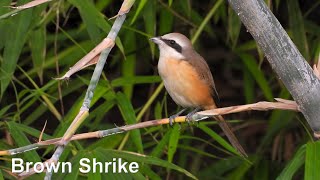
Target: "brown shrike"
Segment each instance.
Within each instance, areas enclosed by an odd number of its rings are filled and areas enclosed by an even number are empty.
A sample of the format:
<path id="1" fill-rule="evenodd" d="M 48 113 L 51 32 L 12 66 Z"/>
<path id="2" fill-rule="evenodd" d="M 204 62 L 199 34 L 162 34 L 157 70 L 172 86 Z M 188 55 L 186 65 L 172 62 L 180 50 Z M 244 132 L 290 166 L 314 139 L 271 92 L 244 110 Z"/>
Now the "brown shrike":
<path id="1" fill-rule="evenodd" d="M 190 40 L 185 36 L 179 33 L 170 33 L 162 36 L 151 38 L 151 40 L 159 46 L 160 54 L 158 65 L 158 71 L 164 83 L 164 86 L 175 103 L 185 108 L 195 108 L 192 112 L 188 114 L 186 120 L 188 121 L 192 120 L 191 116 L 201 109 L 207 110 L 217 108 L 215 101 L 218 97 L 213 78 L 208 65 L 202 56 L 200 55 L 194 50 Z M 240 144 L 227 123 L 221 115 L 220 115 L 215 117 L 215 118 L 233 146 L 244 156 L 248 156 Z M 170 125 L 174 120 L 174 118 L 180 115 L 185 109 L 170 117 Z"/>

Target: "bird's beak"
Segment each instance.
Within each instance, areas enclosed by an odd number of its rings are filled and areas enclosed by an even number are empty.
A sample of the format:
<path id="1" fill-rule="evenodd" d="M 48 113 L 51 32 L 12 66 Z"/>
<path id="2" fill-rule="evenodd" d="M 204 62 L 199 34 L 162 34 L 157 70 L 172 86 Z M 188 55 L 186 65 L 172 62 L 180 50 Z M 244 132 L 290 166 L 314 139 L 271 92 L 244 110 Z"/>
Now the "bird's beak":
<path id="1" fill-rule="evenodd" d="M 160 37 L 154 37 L 149 39 L 155 43 L 155 44 L 159 44 L 161 42 Z"/>

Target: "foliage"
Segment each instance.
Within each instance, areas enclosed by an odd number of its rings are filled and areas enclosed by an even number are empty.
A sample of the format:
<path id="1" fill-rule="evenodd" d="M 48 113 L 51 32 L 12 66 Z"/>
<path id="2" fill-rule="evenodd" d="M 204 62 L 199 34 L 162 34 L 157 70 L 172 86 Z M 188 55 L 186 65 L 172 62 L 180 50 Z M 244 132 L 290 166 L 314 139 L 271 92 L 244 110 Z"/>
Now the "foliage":
<path id="1" fill-rule="evenodd" d="M 167 117 L 179 110 L 164 90 L 156 70 L 158 51 L 148 38 L 174 31 L 183 33 L 192 39 L 195 47 L 210 65 L 221 100 L 220 106 L 236 105 L 266 100 L 271 100 L 275 97 L 290 99 L 290 95 L 273 72 L 262 53 L 226 1 L 218 0 L 203 1 L 181 0 L 140 0 L 135 3 L 120 33 L 116 45 L 109 58 L 100 82 L 95 92 L 89 117 L 77 132 L 94 131 L 137 122 Z M 18 13 L 0 21 L 0 68 L 0 99 L 0 150 L 9 149 L 37 142 L 46 120 L 48 124 L 44 132 L 43 140 L 62 136 L 79 110 L 93 69 L 88 68 L 76 74 L 67 82 L 58 82 L 52 78 L 60 76 L 103 39 L 111 28 L 112 20 L 107 19 L 116 14 L 121 5 L 121 1 L 111 0 L 57 0 Z M 142 165 L 139 173 L 130 175 L 90 174 L 73 173 L 68 175 L 56 174 L 59 178 L 85 179 L 126 178 L 143 179 L 147 177 L 154 179 L 174 178 L 225 179 L 289 179 L 293 177 L 309 179 L 319 179 L 317 155 L 320 143 L 312 141 L 307 124 L 301 114 L 284 111 L 242 113 L 226 116 L 237 130 L 236 134 L 250 155 L 248 160 L 235 156 L 233 148 L 224 140 L 216 123 L 212 121 L 201 122 L 200 126 L 176 125 L 172 128 L 168 126 L 154 127 L 133 131 L 96 140 L 84 140 L 71 143 L 61 158 L 61 161 L 77 162 L 81 157 L 94 158 L 106 161 L 113 157 L 121 157 L 130 161 L 137 161 Z M 319 1 L 267 1 L 267 3 L 309 63 L 314 64 L 320 53 Z M 50 157 L 53 147 L 32 151 L 15 156 L 33 162 L 40 161 Z M 0 168 L 0 178 L 14 179 L 10 172 L 10 157 L 1 157 Z M 0 0 L 0 15 L 9 12 L 10 0 Z M 19 5 L 29 1 L 20 0 Z M 44 175 L 34 175 L 35 179 Z"/>

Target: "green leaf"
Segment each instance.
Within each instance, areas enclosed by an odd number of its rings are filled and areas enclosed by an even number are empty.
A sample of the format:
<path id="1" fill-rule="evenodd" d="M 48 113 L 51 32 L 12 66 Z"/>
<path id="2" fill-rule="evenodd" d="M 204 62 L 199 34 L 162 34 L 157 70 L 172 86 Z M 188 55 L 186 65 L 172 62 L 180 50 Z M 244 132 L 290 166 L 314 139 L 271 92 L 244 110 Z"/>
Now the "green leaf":
<path id="1" fill-rule="evenodd" d="M 228 36 L 231 42 L 231 46 L 233 50 L 236 46 L 237 45 L 238 39 L 240 32 L 241 26 L 241 22 L 239 18 L 233 9 L 229 6 L 228 7 Z"/>
<path id="2" fill-rule="evenodd" d="M 116 96 L 118 104 L 118 106 L 121 112 L 122 116 L 127 124 L 133 124 L 137 123 L 136 118 L 135 112 L 130 101 L 129 100 L 123 93 L 119 92 L 118 92 Z M 138 151 L 139 152 L 143 152 L 143 148 L 141 136 L 140 131 L 141 130 L 138 129 L 130 131 L 130 136 Z"/>
<path id="3" fill-rule="evenodd" d="M 10 134 L 16 143 L 17 146 L 20 147 L 32 144 L 30 142 L 23 132 L 18 128 L 18 124 L 12 121 L 11 121 L 7 123 L 9 130 Z M 32 150 L 32 151 L 25 152 L 23 155 L 24 155 L 25 161 L 34 162 L 41 162 L 41 160 L 37 152 Z"/>
<path id="4" fill-rule="evenodd" d="M 75 64 L 77 60 L 81 59 L 85 54 L 83 51 L 83 49 L 87 49 L 88 50 L 93 48 L 93 45 L 91 41 L 85 41 L 80 43 L 78 44 L 80 45 L 70 45 L 72 46 L 66 48 L 58 54 L 57 55 L 51 54 L 50 55 L 48 51 L 48 56 L 45 62 L 44 67 L 46 69 L 54 69 L 55 67 L 55 63 L 58 59 L 60 67 L 61 66 L 65 66 L 70 67 L 70 65 Z M 36 74 L 36 70 L 33 68 L 27 72 L 29 76 Z M 27 78 L 24 76 L 18 77 L 22 79 Z"/>
<path id="5" fill-rule="evenodd" d="M 0 15 L 4 14 L 5 13 L 10 11 L 10 8 L 8 6 L 10 5 L 11 1 L 12 0 L 1 0 L 0 2 L 0 6 L 3 8 L 0 8 Z M 5 20 L 1 20 L 0 22 L 3 22 Z M 8 8 L 5 8 L 6 7 Z"/>
<path id="6" fill-rule="evenodd" d="M 130 173 L 128 168 L 129 164 L 128 163 L 125 167 L 127 168 L 128 172 L 129 173 L 124 173 L 123 171 L 120 173 L 113 173 L 113 167 L 112 169 L 109 165 L 109 173 L 102 173 L 102 179 L 145 179 L 139 170 L 141 169 L 139 168 L 138 172 L 134 173 Z M 114 158 L 118 158 L 120 159 L 117 155 L 111 154 L 110 155 L 109 151 L 101 150 L 101 148 L 98 148 L 98 149 L 88 153 L 92 154 L 92 158 L 97 158 L 97 161 L 106 162 L 112 162 L 116 159 Z M 124 158 L 125 159 L 120 158 L 122 162 L 127 161 L 129 161 Z M 89 158 L 89 159 L 93 160 L 90 158 Z M 132 162 L 127 162 L 130 163 Z"/>
<path id="7" fill-rule="evenodd" d="M 17 124 L 16 122 L 15 126 L 17 129 L 18 127 L 20 131 L 30 135 L 34 137 L 34 138 L 38 138 L 40 136 L 41 132 L 41 131 L 38 130 L 31 127 L 27 126 L 23 124 Z M 45 133 L 43 133 L 42 140 L 46 140 L 54 138 L 52 136 L 48 135 Z M 43 125 L 41 126 L 43 126 L 45 122 L 43 122 Z"/>
<path id="8" fill-rule="evenodd" d="M 305 180 L 309 180 L 320 179 L 320 170 L 319 172 L 320 166 L 320 161 L 319 157 L 320 147 L 320 142 L 318 141 L 316 142 L 311 142 L 307 143 L 306 148 L 305 168 L 305 173 L 304 178 Z"/>
<path id="9" fill-rule="evenodd" d="M 257 45 L 255 41 L 254 40 L 250 40 L 246 42 L 239 45 L 235 48 L 235 52 L 240 53 L 245 53 L 247 51 L 255 50 L 257 49 Z"/>
<path id="10" fill-rule="evenodd" d="M 306 153 L 306 146 L 304 145 L 302 146 L 301 146 L 292 159 L 289 163 L 288 162 L 285 168 L 277 178 L 277 180 L 285 180 L 292 179 L 293 176 L 299 168 L 303 165 Z"/>
<path id="11" fill-rule="evenodd" d="M 288 9 L 289 21 L 290 30 L 292 31 L 292 38 L 294 42 L 297 46 L 302 55 L 304 56 L 307 61 L 310 61 L 310 58 L 308 44 L 306 36 L 306 34 L 304 26 L 304 20 L 302 15 L 301 12 L 298 1 L 296 0 L 287 0 Z"/>
<path id="12" fill-rule="evenodd" d="M 155 180 L 161 180 L 162 178 L 147 165 L 144 164 L 144 165 L 138 170 L 150 179 Z"/>
<path id="13" fill-rule="evenodd" d="M 136 67 L 136 53 L 132 53 L 132 54 L 126 56 L 126 60 L 124 61 L 122 61 L 122 77 L 127 78 L 134 78 Z M 134 32 L 130 31 L 128 33 L 127 31 L 125 38 L 124 37 L 124 42 L 126 45 L 126 50 L 127 52 L 131 52 L 136 51 L 137 44 L 136 43 L 136 36 Z M 126 96 L 130 99 L 132 98 L 133 92 L 133 84 L 127 84 L 123 86 L 123 91 Z"/>
<path id="14" fill-rule="evenodd" d="M 83 95 L 78 97 L 77 99 L 73 100 L 73 105 L 71 109 L 70 108 L 68 112 L 64 117 L 63 122 L 66 122 L 64 123 L 60 123 L 58 127 L 56 129 L 54 133 L 54 137 L 59 137 L 63 135 L 71 123 L 78 113 L 80 108 L 81 108 L 85 92 L 84 91 Z M 110 101 L 113 100 L 114 96 L 113 92 L 109 90 L 111 89 L 109 88 L 104 86 L 98 85 L 96 89 L 90 105 L 92 106 L 102 97 L 108 96 Z M 89 85 L 89 80 L 83 79 L 85 78 L 80 78 L 84 84 Z"/>
<path id="15" fill-rule="evenodd" d="M 149 1 L 146 3 L 146 7 L 144 9 L 143 17 L 145 22 L 149 22 L 148 23 L 144 23 L 146 33 L 150 35 L 154 36 L 156 32 L 156 6 L 155 1 Z M 150 46 L 151 54 L 154 55 L 155 47 L 155 43 L 152 42 L 148 40 L 149 46 Z"/>
<path id="16" fill-rule="evenodd" d="M 43 82 L 43 71 L 46 53 L 46 28 L 45 26 L 41 26 L 41 27 L 37 29 L 32 31 L 30 37 L 29 42 L 32 58 L 33 65 L 36 70 L 41 83 Z"/>
<path id="17" fill-rule="evenodd" d="M 101 174 L 98 170 L 98 172 L 94 172 L 92 169 L 90 172 L 89 170 L 88 176 L 88 180 L 100 180 L 102 178 L 101 176 L 102 172 Z M 96 153 L 92 152 L 94 153 L 87 153 L 88 156 L 85 156 L 92 161 L 95 157 L 99 163 L 102 159 L 97 156 Z M 100 166 L 96 166 L 97 170 L 101 169 L 97 167 L 99 167 Z M 92 165 L 91 167 L 93 167 Z"/>
<path id="18" fill-rule="evenodd" d="M 43 105 L 41 105 L 33 109 L 33 113 L 31 113 L 24 119 L 23 123 L 26 125 L 28 125 L 35 121 L 39 119 L 40 116 L 44 114 L 48 110 L 47 106 Z M 70 94 L 76 90 L 77 90 L 83 86 L 85 85 L 78 79 L 76 79 L 74 80 L 69 82 L 68 84 L 68 88 L 64 88 L 62 92 L 62 97 L 64 97 L 69 94 Z M 57 81 L 55 80 L 51 80 L 49 83 L 48 81 L 46 85 L 42 87 L 43 91 L 45 91 L 48 87 L 49 89 L 53 86 L 56 85 Z M 35 101 L 39 98 L 37 97 L 35 97 L 31 100 L 27 100 L 30 99 L 26 97 L 20 102 L 27 101 Z M 50 94 L 51 95 L 54 97 L 58 97 L 58 91 L 55 90 L 55 92 Z M 26 106 L 26 110 L 24 111 L 27 111 L 33 103 L 29 104 L 31 105 L 24 105 L 25 108 Z M 58 101 L 58 99 L 54 98 L 56 99 L 52 99 L 52 103 L 54 103 Z M 34 94 L 36 93 L 33 93 L 30 95 Z"/>
<path id="19" fill-rule="evenodd" d="M 11 32 L 7 34 L 5 45 L 3 56 L 3 62 L 1 63 L 0 76 L 1 89 L 0 98 L 0 100 L 3 95 L 8 86 L 14 72 L 21 52 L 24 45 L 26 41 L 26 35 L 29 29 L 30 24 L 32 20 L 32 8 L 27 10 L 26 10 L 16 15 L 10 19 L 10 23 L 7 27 L 9 31 Z M 27 0 L 21 0 L 18 4 L 23 4 L 29 1 Z"/>
<path id="20" fill-rule="evenodd" d="M 272 174 L 273 168 L 269 168 L 272 167 L 269 163 L 271 161 L 265 160 L 261 160 L 258 164 L 257 162 L 257 167 L 255 164 L 254 173 L 254 179 L 264 180 L 268 180 L 271 179 L 270 176 L 271 172 Z"/>
<path id="21" fill-rule="evenodd" d="M 168 151 L 168 161 L 171 162 L 172 162 L 174 155 L 176 152 L 179 140 L 180 134 L 180 125 L 178 124 L 174 124 L 173 128 L 170 134 L 169 144 Z"/>
<path id="22" fill-rule="evenodd" d="M 220 6 L 224 1 L 225 0 L 218 0 L 210 10 L 209 12 L 203 20 L 200 25 L 196 32 L 194 34 L 191 40 L 192 43 L 194 44 L 200 35 L 203 30 L 206 26 L 211 18 Z"/>
<path id="23" fill-rule="evenodd" d="M 81 167 L 79 162 L 80 162 L 81 159 L 86 157 L 86 155 L 84 151 L 79 151 L 72 159 L 68 161 L 71 162 L 72 166 L 72 170 L 70 171 L 73 173 L 65 173 L 53 174 L 53 178 L 51 179 L 60 179 L 73 180 L 77 180 L 80 172 L 79 171 Z M 59 177 L 54 177 L 57 176 Z"/>
<path id="24" fill-rule="evenodd" d="M 90 117 L 89 115 L 88 119 L 90 122 L 91 123 L 86 125 L 90 128 L 89 129 L 88 131 L 95 131 L 98 129 L 105 128 L 100 126 L 102 125 L 100 124 L 104 124 L 103 120 L 105 120 L 105 114 L 107 114 L 116 104 L 116 103 L 113 98 L 105 97 L 106 101 L 105 102 L 101 104 L 92 111 L 90 113 Z"/>
<path id="25" fill-rule="evenodd" d="M 141 12 L 147 1 L 148 0 L 140 0 L 139 5 L 138 3 L 138 7 L 134 15 L 134 16 L 131 21 L 130 25 L 132 25 L 134 23 Z"/>
<path id="26" fill-rule="evenodd" d="M 178 145 L 178 147 L 179 149 L 188 150 L 199 156 L 199 155 L 203 156 L 207 156 L 207 157 L 216 159 L 218 157 L 214 155 L 199 149 L 200 148 L 196 148 L 188 145 L 189 146 L 182 145 Z"/>
<path id="27" fill-rule="evenodd" d="M 240 58 L 251 73 L 254 78 L 259 86 L 262 90 L 267 100 L 272 101 L 273 101 L 273 95 L 269 85 L 262 71 L 260 70 L 258 65 L 253 56 L 249 54 L 243 53 L 239 53 Z"/>
<path id="28" fill-rule="evenodd" d="M 12 104 L 5 106 L 1 109 L 0 110 L 0 117 L 3 117 L 6 112 L 14 105 Z"/>
<path id="29" fill-rule="evenodd" d="M 99 148 L 95 151 L 100 152 L 103 154 L 107 154 L 112 157 L 122 158 L 128 160 L 126 161 L 135 162 L 145 163 L 147 164 L 160 166 L 178 171 L 193 179 L 197 179 L 196 177 L 186 170 L 176 165 L 158 158 L 141 154 L 124 151 L 111 150 L 107 150 Z"/>
<path id="30" fill-rule="evenodd" d="M 320 30 L 320 26 L 314 22 L 309 20 L 304 20 L 304 26 L 307 33 L 313 35 L 318 36 L 319 39 Z M 316 40 L 317 44 L 319 41 Z"/>
<path id="31" fill-rule="evenodd" d="M 231 152 L 235 154 L 239 154 L 229 143 L 216 133 L 208 127 L 205 125 L 200 123 L 199 126 L 199 128 L 210 136 L 226 149 Z"/>
<path id="32" fill-rule="evenodd" d="M 243 85 L 244 91 L 244 93 L 246 100 L 247 105 L 249 103 L 253 103 L 255 99 L 254 82 L 254 80 L 250 73 L 248 69 L 244 68 L 243 72 L 243 76 L 244 86 Z"/>
<path id="33" fill-rule="evenodd" d="M 48 108 L 51 112 L 57 119 L 58 120 L 60 121 L 62 118 L 62 116 L 61 115 L 52 102 L 49 98 L 47 94 L 45 94 L 45 92 L 40 88 L 39 87 L 35 81 L 29 76 L 28 75 L 19 65 L 18 67 L 21 72 L 22 70 L 22 72 L 28 79 L 34 87 L 36 89 L 36 93 L 38 93 L 41 97 L 45 103 Z"/>
<path id="34" fill-rule="evenodd" d="M 102 32 L 97 28 L 99 28 L 105 32 L 109 32 L 111 28 L 111 25 L 105 20 L 103 16 L 97 9 L 91 1 L 85 0 L 77 1 L 79 0 L 69 0 L 69 2 L 78 8 L 80 12 L 81 17 L 82 17 L 84 22 L 87 26 L 87 29 L 90 37 L 95 43 L 96 44 L 100 42 L 102 37 Z M 124 50 L 123 46 L 119 37 L 117 37 L 115 43 L 122 53 L 123 54 L 124 54 Z"/>
<path id="35" fill-rule="evenodd" d="M 0 180 L 4 180 L 4 179 L 1 169 L 0 170 Z"/>
<path id="36" fill-rule="evenodd" d="M 209 166 L 202 169 L 201 170 L 199 173 L 199 179 L 205 179 L 205 177 L 212 176 L 213 176 L 213 173 L 211 172 L 215 172 L 214 175 L 218 177 L 211 177 L 214 179 L 224 179 L 226 178 L 222 178 L 222 175 L 237 167 L 242 164 L 243 159 L 239 157 L 235 156 L 224 159 L 220 160 L 213 164 Z"/>
<path id="37" fill-rule="evenodd" d="M 116 146 L 118 146 L 121 141 L 122 140 L 124 135 L 122 134 L 116 134 L 118 135 L 108 136 L 103 138 L 97 141 L 85 149 L 92 150 L 93 150 L 99 147 L 101 148 L 110 149 L 116 148 Z"/>
<path id="38" fill-rule="evenodd" d="M 157 145 L 152 151 L 150 154 L 150 156 L 156 157 L 160 157 L 164 150 L 166 145 L 168 144 L 172 130 L 173 129 L 171 129 L 166 132 L 166 133 L 157 144 Z"/>
<path id="39" fill-rule="evenodd" d="M 4 19 L 0 20 L 0 30 L 1 34 L 0 39 L 0 49 L 2 49 L 3 48 L 5 44 L 6 35 L 9 31 L 10 33 L 10 29 L 7 28 L 8 24 L 10 21 L 9 19 L 5 20 Z M 1 8 L 0 9 L 0 16 L 6 13 L 11 9 L 9 8 L 4 8 L 10 6 L 11 0 L 1 0 L 0 3 L 0 7 L 3 7 Z"/>
<path id="40" fill-rule="evenodd" d="M 99 19 L 101 15 L 100 14 L 100 13 L 94 6 L 91 2 L 87 0 L 77 1 L 73 0 L 69 0 L 70 2 L 71 3 L 79 9 L 79 11 L 84 23 L 85 24 L 90 37 L 93 41 L 96 45 L 97 44 L 101 41 L 102 37 L 102 33 L 101 33 L 100 29 L 96 23 L 97 19 Z"/>
<path id="41" fill-rule="evenodd" d="M 159 30 L 158 32 L 160 36 L 161 35 L 162 35 L 169 32 L 172 32 L 172 28 L 174 27 L 174 16 L 172 16 L 172 15 L 167 9 L 163 9 L 160 11 L 159 24 L 158 22 L 159 28 L 158 26 Z"/>
<path id="42" fill-rule="evenodd" d="M 226 179 L 239 180 L 245 179 L 245 175 L 252 166 L 253 165 L 247 162 L 248 161 L 243 161 L 241 165 L 240 165 L 233 171 L 231 172 L 233 173 L 228 174 L 228 178 Z"/>

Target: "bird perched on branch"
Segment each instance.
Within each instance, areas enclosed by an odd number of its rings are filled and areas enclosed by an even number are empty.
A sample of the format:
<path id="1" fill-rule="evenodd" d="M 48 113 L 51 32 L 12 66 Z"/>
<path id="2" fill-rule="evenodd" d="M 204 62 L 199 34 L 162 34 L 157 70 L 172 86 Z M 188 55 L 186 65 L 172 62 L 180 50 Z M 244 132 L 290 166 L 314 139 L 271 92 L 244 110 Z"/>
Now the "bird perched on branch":
<path id="1" fill-rule="evenodd" d="M 185 36 L 179 33 L 170 33 L 165 35 L 151 38 L 152 41 L 158 45 L 160 52 L 158 67 L 159 73 L 164 83 L 164 85 L 169 94 L 175 102 L 177 104 L 185 108 L 193 108 L 195 109 L 186 116 L 186 119 L 189 123 L 194 114 L 201 109 L 205 109 L 205 110 L 217 108 L 215 101 L 218 97 L 213 78 L 208 65 L 202 56 L 197 53 L 193 48 L 191 41 Z M 244 150 L 240 144 L 227 123 L 221 115 L 215 117 L 215 118 L 233 146 L 238 150 L 241 155 L 247 156 Z M 185 111 L 186 109 L 183 110 L 169 118 L 171 126 L 175 118 Z"/>

